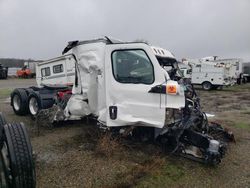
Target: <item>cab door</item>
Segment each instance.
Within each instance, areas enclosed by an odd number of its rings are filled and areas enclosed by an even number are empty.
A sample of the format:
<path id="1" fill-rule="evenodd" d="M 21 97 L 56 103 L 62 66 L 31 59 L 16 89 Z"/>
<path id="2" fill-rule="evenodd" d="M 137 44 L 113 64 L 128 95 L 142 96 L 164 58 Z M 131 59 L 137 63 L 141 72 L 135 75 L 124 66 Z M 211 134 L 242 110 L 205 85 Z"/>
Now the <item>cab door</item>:
<path id="1" fill-rule="evenodd" d="M 160 94 L 151 93 L 149 92 L 152 87 L 166 82 L 166 79 L 164 75 L 164 71 L 160 66 L 156 58 L 148 45 L 141 43 L 135 43 L 131 44 L 112 44 L 106 46 L 105 65 L 105 81 L 106 87 L 107 125 L 112 127 L 116 126 L 139 125 L 162 128 L 164 126 L 165 116 L 165 108 L 161 104 L 161 99 Z"/>

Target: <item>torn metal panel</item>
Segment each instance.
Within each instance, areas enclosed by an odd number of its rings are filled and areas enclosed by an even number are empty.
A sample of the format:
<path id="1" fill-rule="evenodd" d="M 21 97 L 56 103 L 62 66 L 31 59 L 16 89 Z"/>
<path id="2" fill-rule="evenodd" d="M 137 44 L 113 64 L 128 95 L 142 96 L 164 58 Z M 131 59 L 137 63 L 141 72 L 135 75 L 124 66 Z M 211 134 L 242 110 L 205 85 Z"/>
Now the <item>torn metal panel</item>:
<path id="1" fill-rule="evenodd" d="M 103 95 L 105 94 L 103 86 L 104 84 L 103 75 L 104 77 L 103 70 L 104 64 L 105 44 L 100 42 L 98 43 L 93 43 L 82 45 L 77 46 L 72 50 L 77 60 L 77 69 L 76 73 L 78 78 L 77 83 L 75 83 L 72 91 L 73 95 L 72 97 L 77 94 L 82 96 L 83 100 L 87 101 L 84 106 L 85 110 L 84 111 L 89 112 L 97 116 L 99 115 L 99 111 L 106 107 L 104 106 L 105 102 L 105 98 Z M 89 115 L 82 112 L 78 112 L 84 115 Z M 70 106 L 74 109 L 73 105 Z M 86 111 L 86 107 L 88 110 Z M 82 109 L 77 109 L 80 110 Z"/>
<path id="2" fill-rule="evenodd" d="M 87 100 L 86 99 L 85 100 L 83 95 L 75 94 L 76 95 L 72 95 L 69 100 L 65 109 L 65 113 L 68 118 L 71 114 L 75 116 L 83 117 L 91 114 L 91 111 L 88 104 Z"/>

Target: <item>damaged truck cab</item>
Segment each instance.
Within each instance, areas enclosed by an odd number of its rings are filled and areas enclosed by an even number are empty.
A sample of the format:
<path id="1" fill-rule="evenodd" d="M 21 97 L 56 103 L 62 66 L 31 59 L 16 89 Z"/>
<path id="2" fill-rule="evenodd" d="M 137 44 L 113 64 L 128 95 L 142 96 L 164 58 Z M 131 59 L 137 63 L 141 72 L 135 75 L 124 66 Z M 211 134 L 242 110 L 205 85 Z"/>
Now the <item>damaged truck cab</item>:
<path id="1" fill-rule="evenodd" d="M 177 61 L 172 53 L 162 48 L 154 47 L 142 42 L 122 42 L 105 37 L 98 39 L 86 41 L 74 41 L 69 43 L 63 52 L 64 56 L 44 62 L 38 65 L 42 74 L 37 84 L 43 87 L 17 88 L 11 94 L 11 104 L 15 113 L 19 115 L 31 114 L 35 119 L 46 118 L 51 122 L 71 120 L 78 120 L 86 117 L 95 119 L 99 128 L 105 131 L 109 131 L 113 136 L 121 136 L 127 139 L 131 138 L 142 141 L 152 141 L 162 147 L 164 151 L 176 154 L 210 164 L 218 164 L 224 155 L 228 141 L 234 140 L 233 134 L 218 124 L 208 122 L 206 114 L 201 109 L 200 100 L 189 79 L 184 78 L 178 66 Z M 73 86 L 57 85 L 61 83 L 68 83 L 67 79 L 68 73 L 73 73 Z M 56 74 L 50 76 L 50 68 Z M 67 70 L 70 66 L 75 68 Z M 49 83 L 54 85 L 45 85 Z"/>
<path id="2" fill-rule="evenodd" d="M 219 125 L 215 123 L 209 124 L 206 115 L 201 109 L 198 98 L 191 83 L 178 75 L 179 69 L 176 65 L 177 61 L 170 52 L 161 48 L 155 48 L 145 43 L 137 42 L 133 42 L 129 43 L 102 38 L 88 41 L 71 41 L 62 53 L 67 53 L 70 49 L 76 61 L 76 69 L 75 82 L 72 90 L 72 94 L 64 110 L 64 115 L 66 119 L 72 119 L 73 116 L 81 118 L 88 116 L 94 117 L 97 121 L 101 128 L 123 136 L 133 136 L 145 140 L 153 140 L 160 144 L 166 151 L 177 154 L 203 162 L 211 164 L 218 164 L 224 155 L 226 146 L 226 141 L 233 140 L 233 136 L 231 132 L 227 132 Z M 169 65 L 173 66 L 169 71 L 164 68 Z"/>
<path id="3" fill-rule="evenodd" d="M 176 81 L 171 80 L 168 74 L 160 65 L 150 46 L 144 43 L 109 43 L 105 40 L 95 40 L 97 41 L 78 42 L 72 51 L 77 61 L 77 76 L 76 82 L 73 88 L 73 95 L 69 101 L 67 110 L 69 114 L 75 114 L 83 116 L 91 114 L 97 117 L 98 121 L 109 127 L 129 126 L 133 125 L 160 128 L 164 128 L 166 113 L 166 108 L 182 109 L 185 105 L 185 98 L 183 86 Z M 75 109 L 78 108 L 79 112 Z"/>

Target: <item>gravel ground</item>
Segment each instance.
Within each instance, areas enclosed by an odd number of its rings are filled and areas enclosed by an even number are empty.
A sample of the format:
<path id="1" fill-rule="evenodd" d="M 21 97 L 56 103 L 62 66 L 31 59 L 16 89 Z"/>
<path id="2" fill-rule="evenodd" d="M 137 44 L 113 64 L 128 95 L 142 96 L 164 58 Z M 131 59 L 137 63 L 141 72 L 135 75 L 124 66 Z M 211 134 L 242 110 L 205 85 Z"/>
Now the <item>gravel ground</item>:
<path id="1" fill-rule="evenodd" d="M 19 79 L 13 78 L 9 78 L 6 80 L 0 80 L 0 89 L 9 89 L 20 88 L 24 87 L 35 86 L 36 84 L 36 80 L 34 79 Z"/>
<path id="2" fill-rule="evenodd" d="M 4 112 L 8 121 L 21 121 L 25 123 L 30 133 L 33 148 L 36 154 L 37 187 L 250 187 L 250 125 L 249 121 L 250 117 L 250 84 L 242 86 L 237 86 L 220 91 L 212 91 L 208 92 L 197 90 L 201 98 L 203 110 L 216 116 L 210 121 L 217 121 L 234 131 L 236 139 L 236 144 L 230 144 L 228 150 L 227 154 L 221 164 L 215 167 L 210 167 L 180 157 L 162 155 L 156 146 L 140 143 L 136 143 L 130 144 L 119 141 L 108 141 L 104 139 L 95 128 L 93 123 L 84 121 L 73 123 L 69 122 L 62 125 L 57 125 L 53 128 L 42 128 L 38 131 L 34 121 L 28 116 L 16 116 L 13 112 L 6 97 L 0 97 L 0 111 Z M 11 79 L 7 81 L 0 80 L 0 88 L 8 88 L 23 87 L 25 84 L 32 85 L 32 80 L 17 80 Z"/>

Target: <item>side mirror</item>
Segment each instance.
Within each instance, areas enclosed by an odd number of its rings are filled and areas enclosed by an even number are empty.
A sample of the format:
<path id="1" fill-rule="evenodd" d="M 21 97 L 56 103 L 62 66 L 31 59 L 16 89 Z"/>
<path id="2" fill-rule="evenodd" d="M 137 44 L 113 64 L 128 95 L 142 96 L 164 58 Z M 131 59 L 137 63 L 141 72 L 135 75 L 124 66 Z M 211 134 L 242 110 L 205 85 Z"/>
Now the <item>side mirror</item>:
<path id="1" fill-rule="evenodd" d="M 177 94 L 177 85 L 175 84 L 168 84 L 166 85 L 157 85 L 152 87 L 148 92 L 151 93 L 168 94 L 172 94 L 175 95 Z"/>
<path id="2" fill-rule="evenodd" d="M 166 86 L 164 85 L 157 85 L 155 86 L 154 86 L 147 92 L 152 93 L 164 93 L 165 95 L 166 91 Z"/>

